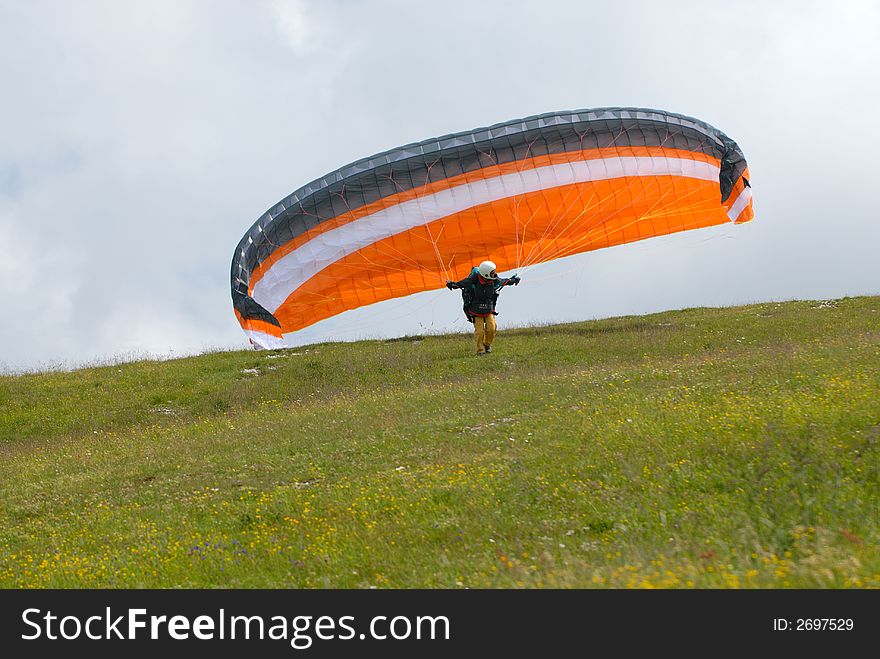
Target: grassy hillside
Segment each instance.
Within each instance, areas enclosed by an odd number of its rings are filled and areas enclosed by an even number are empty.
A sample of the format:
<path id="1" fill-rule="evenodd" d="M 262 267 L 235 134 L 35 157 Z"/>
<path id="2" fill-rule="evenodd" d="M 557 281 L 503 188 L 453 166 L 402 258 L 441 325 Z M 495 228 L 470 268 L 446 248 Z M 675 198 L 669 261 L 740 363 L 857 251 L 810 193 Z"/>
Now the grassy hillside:
<path id="1" fill-rule="evenodd" d="M 219 353 L 185 359 L 0 378 L 0 587 L 463 587 L 650 587 L 880 587 L 880 297 L 681 311 L 499 333 L 494 355 L 477 360 L 465 335 L 312 346 L 284 351 Z"/>

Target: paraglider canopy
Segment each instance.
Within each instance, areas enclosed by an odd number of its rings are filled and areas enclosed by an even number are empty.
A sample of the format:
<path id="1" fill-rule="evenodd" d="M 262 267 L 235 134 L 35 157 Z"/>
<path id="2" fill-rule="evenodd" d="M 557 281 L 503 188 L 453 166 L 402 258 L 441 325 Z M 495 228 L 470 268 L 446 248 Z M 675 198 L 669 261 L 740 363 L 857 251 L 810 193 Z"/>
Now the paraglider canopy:
<path id="1" fill-rule="evenodd" d="M 231 276 L 233 307 L 240 323 L 255 347 L 282 347 L 284 335 L 350 309 L 445 286 L 446 280 L 463 278 L 475 263 L 491 261 L 503 272 L 570 255 L 658 236 L 731 222 L 741 224 L 754 217 L 748 166 L 738 145 L 716 128 L 688 116 L 641 108 L 602 108 L 545 114 L 411 144 L 352 163 L 298 189 L 263 214 L 240 241 L 233 256 Z"/>

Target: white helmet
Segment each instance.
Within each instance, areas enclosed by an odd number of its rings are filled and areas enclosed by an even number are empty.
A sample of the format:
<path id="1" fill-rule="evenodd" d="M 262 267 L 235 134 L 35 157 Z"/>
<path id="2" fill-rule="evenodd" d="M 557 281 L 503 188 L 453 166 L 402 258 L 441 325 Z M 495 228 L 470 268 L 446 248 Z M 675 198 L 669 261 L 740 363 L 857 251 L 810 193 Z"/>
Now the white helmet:
<path id="1" fill-rule="evenodd" d="M 493 279 L 497 278 L 496 268 L 496 264 L 492 261 L 486 260 L 479 265 L 478 269 L 479 273 L 483 278 L 488 279 Z"/>

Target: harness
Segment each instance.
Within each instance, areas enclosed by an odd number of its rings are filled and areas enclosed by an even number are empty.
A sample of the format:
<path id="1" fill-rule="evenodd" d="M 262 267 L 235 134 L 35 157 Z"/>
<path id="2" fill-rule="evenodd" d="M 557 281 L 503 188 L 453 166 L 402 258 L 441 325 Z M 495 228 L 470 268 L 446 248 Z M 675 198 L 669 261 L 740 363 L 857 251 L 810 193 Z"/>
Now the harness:
<path id="1" fill-rule="evenodd" d="M 463 310 L 468 321 L 474 323 L 474 314 L 496 314 L 495 309 L 499 294 L 494 282 L 490 281 L 486 284 L 480 284 L 478 278 L 478 268 L 473 268 L 468 278 L 468 283 L 462 289 Z"/>

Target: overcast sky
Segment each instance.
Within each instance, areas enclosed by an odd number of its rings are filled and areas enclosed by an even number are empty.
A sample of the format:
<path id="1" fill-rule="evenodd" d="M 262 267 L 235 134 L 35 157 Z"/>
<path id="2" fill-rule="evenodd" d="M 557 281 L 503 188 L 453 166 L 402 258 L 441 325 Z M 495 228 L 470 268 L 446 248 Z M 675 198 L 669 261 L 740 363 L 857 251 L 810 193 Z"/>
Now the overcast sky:
<path id="1" fill-rule="evenodd" d="M 614 105 L 656 107 L 697 117 L 723 130 L 742 147 L 752 172 L 756 222 L 665 237 L 566 259 L 528 270 L 520 286 L 501 295 L 499 326 L 761 301 L 880 293 L 880 224 L 876 203 L 880 133 L 880 2 L 648 2 L 460 1 L 426 2 L 154 0 L 0 1 L 0 271 L 4 290 L 0 331 L 0 369 L 16 370 L 142 355 L 189 354 L 220 347 L 245 348 L 247 343 L 232 313 L 228 276 L 233 247 L 261 213 L 294 189 L 349 162 L 405 143 L 543 112 Z M 443 290 L 349 312 L 289 337 L 291 343 L 470 329 L 461 314 L 459 295 Z"/>

